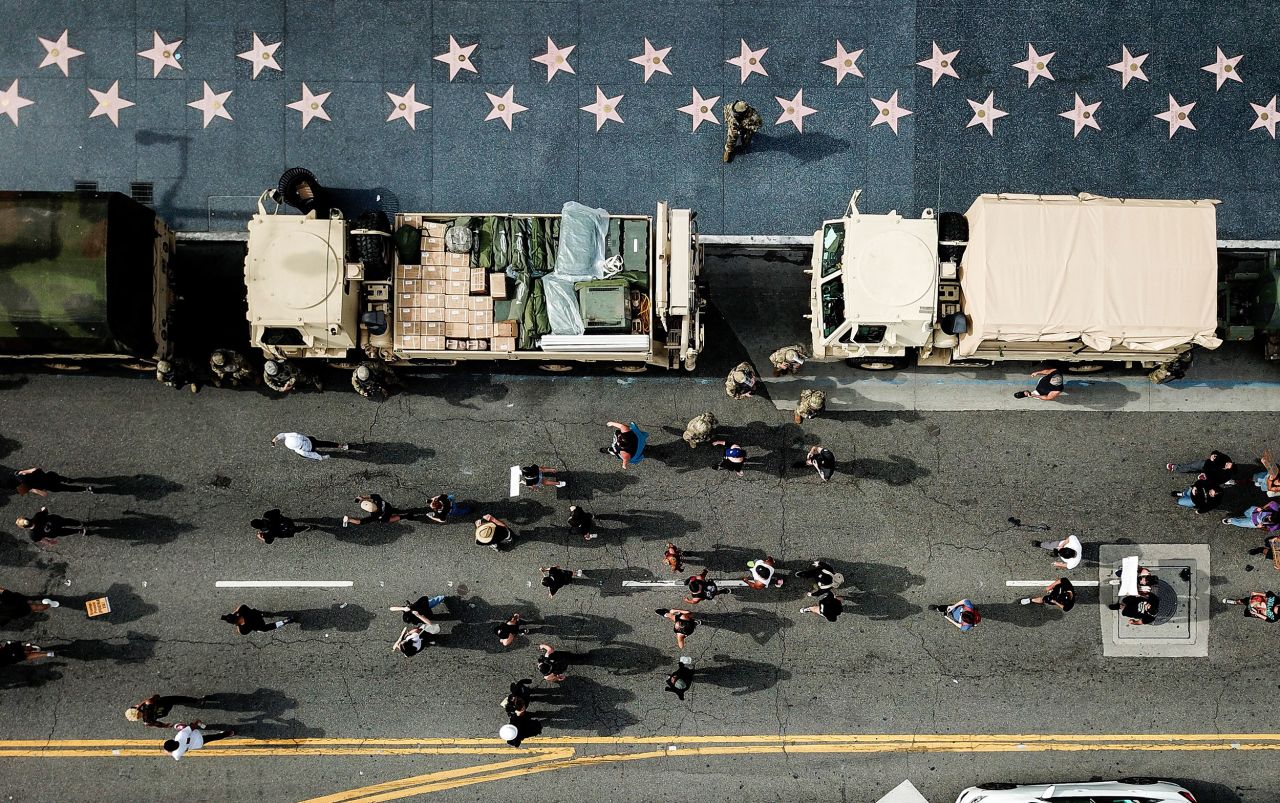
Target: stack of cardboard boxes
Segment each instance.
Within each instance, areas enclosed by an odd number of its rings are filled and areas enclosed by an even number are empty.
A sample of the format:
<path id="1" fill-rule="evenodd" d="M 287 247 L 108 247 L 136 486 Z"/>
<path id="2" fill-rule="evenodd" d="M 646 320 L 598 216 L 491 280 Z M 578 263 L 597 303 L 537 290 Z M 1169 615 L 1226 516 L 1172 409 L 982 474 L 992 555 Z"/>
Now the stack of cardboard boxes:
<path id="1" fill-rule="evenodd" d="M 507 279 L 504 273 L 487 273 L 484 269 L 471 267 L 471 254 L 446 252 L 444 236 L 449 224 L 421 220 L 421 216 L 403 215 L 403 223 L 422 228 L 420 265 L 397 264 L 395 272 L 395 345 L 397 349 L 416 351 L 464 350 L 475 351 L 515 351 L 517 327 L 515 320 L 494 321 L 494 300 L 507 298 Z"/>

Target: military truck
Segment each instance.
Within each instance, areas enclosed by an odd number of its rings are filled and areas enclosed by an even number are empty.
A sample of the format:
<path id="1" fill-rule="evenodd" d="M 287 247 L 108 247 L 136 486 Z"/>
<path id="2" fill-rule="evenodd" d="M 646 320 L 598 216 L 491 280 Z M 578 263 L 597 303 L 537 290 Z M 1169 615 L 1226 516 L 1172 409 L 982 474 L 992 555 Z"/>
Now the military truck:
<path id="1" fill-rule="evenodd" d="M 694 212 L 659 204 L 655 216 L 621 215 L 594 218 L 577 205 L 567 205 L 563 214 L 494 214 L 398 213 L 383 225 L 362 216 L 353 222 L 321 204 L 300 215 L 282 213 L 281 192 L 269 190 L 261 195 L 249 226 L 245 265 L 251 345 L 269 359 L 348 361 L 375 360 L 402 366 L 480 360 L 531 361 L 550 369 L 565 369 L 572 363 L 606 362 L 627 370 L 642 370 L 647 366 L 693 369 L 703 344 L 702 300 L 698 283 L 702 260 Z M 604 276 L 581 274 L 602 264 L 592 256 L 566 275 L 566 244 L 582 249 L 585 232 L 598 224 Z"/>
<path id="2" fill-rule="evenodd" d="M 1218 260 L 1214 201 L 1118 199 L 1089 195 L 1070 196 L 983 194 L 963 214 L 936 215 L 927 208 L 917 220 L 891 213 L 860 214 L 855 193 L 843 218 L 825 221 L 813 238 L 810 323 L 813 352 L 817 359 L 844 359 L 867 369 L 884 370 L 909 365 L 986 365 L 1003 361 L 1055 361 L 1085 371 L 1116 362 L 1150 368 L 1171 362 L 1195 346 L 1218 347 Z"/>
<path id="3" fill-rule="evenodd" d="M 0 358 L 64 362 L 157 360 L 170 355 L 173 300 L 171 261 L 176 243 L 172 232 L 152 210 L 119 193 L 0 191 Z"/>

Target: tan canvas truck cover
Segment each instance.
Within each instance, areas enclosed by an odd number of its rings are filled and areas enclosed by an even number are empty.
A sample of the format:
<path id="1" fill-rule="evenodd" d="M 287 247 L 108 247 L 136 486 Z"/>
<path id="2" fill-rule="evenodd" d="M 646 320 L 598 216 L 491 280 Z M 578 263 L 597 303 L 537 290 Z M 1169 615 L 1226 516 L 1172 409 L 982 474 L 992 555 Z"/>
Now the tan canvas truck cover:
<path id="1" fill-rule="evenodd" d="M 965 310 L 970 320 L 969 332 L 959 338 L 957 357 L 972 356 L 984 341 L 1061 341 L 1078 339 L 1099 353 L 1114 349 L 1155 352 L 1190 343 L 1216 349 L 1217 267 L 1215 201 L 1114 199 L 1087 195 L 1068 196 L 1000 195 L 981 195 L 968 210 L 969 240 L 959 271 Z"/>

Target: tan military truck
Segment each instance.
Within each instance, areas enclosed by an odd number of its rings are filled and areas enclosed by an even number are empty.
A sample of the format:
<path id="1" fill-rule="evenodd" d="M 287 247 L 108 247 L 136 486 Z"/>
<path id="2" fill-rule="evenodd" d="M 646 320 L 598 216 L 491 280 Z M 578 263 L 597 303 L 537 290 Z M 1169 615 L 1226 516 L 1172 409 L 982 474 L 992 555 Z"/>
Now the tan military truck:
<path id="1" fill-rule="evenodd" d="M 573 224 L 559 215 L 396 213 L 389 232 L 357 227 L 336 211 L 298 215 L 266 211 L 272 192 L 263 193 L 249 225 L 245 274 L 251 344 L 273 359 L 372 359 L 402 365 L 478 360 L 532 361 L 553 370 L 588 362 L 611 362 L 623 370 L 642 370 L 647 366 L 693 369 L 704 342 L 699 280 L 702 260 L 694 212 L 658 204 L 656 216 L 608 215 L 603 254 L 606 276 L 571 282 L 556 272 L 561 227 Z"/>
<path id="2" fill-rule="evenodd" d="M 1175 359 L 1194 345 L 1217 348 L 1218 263 L 1214 201 L 1120 199 L 1095 196 L 980 195 L 964 215 L 944 214 L 939 221 L 929 208 L 918 218 L 858 212 L 856 192 L 843 218 L 825 221 L 813 238 L 810 323 L 813 352 L 817 359 L 844 359 L 865 369 L 886 370 L 909 365 L 984 365 L 1002 361 L 1057 361 L 1084 370 L 1115 362 L 1153 367 Z"/>

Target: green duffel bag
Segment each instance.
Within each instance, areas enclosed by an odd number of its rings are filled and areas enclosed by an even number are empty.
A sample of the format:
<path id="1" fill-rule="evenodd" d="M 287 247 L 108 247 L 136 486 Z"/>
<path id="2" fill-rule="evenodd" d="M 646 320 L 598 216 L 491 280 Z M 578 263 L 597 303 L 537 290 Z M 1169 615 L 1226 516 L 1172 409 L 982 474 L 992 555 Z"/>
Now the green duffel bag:
<path id="1" fill-rule="evenodd" d="M 407 225 L 402 225 L 396 232 L 394 239 L 400 264 L 417 265 L 420 261 L 421 231 L 418 227 Z"/>

